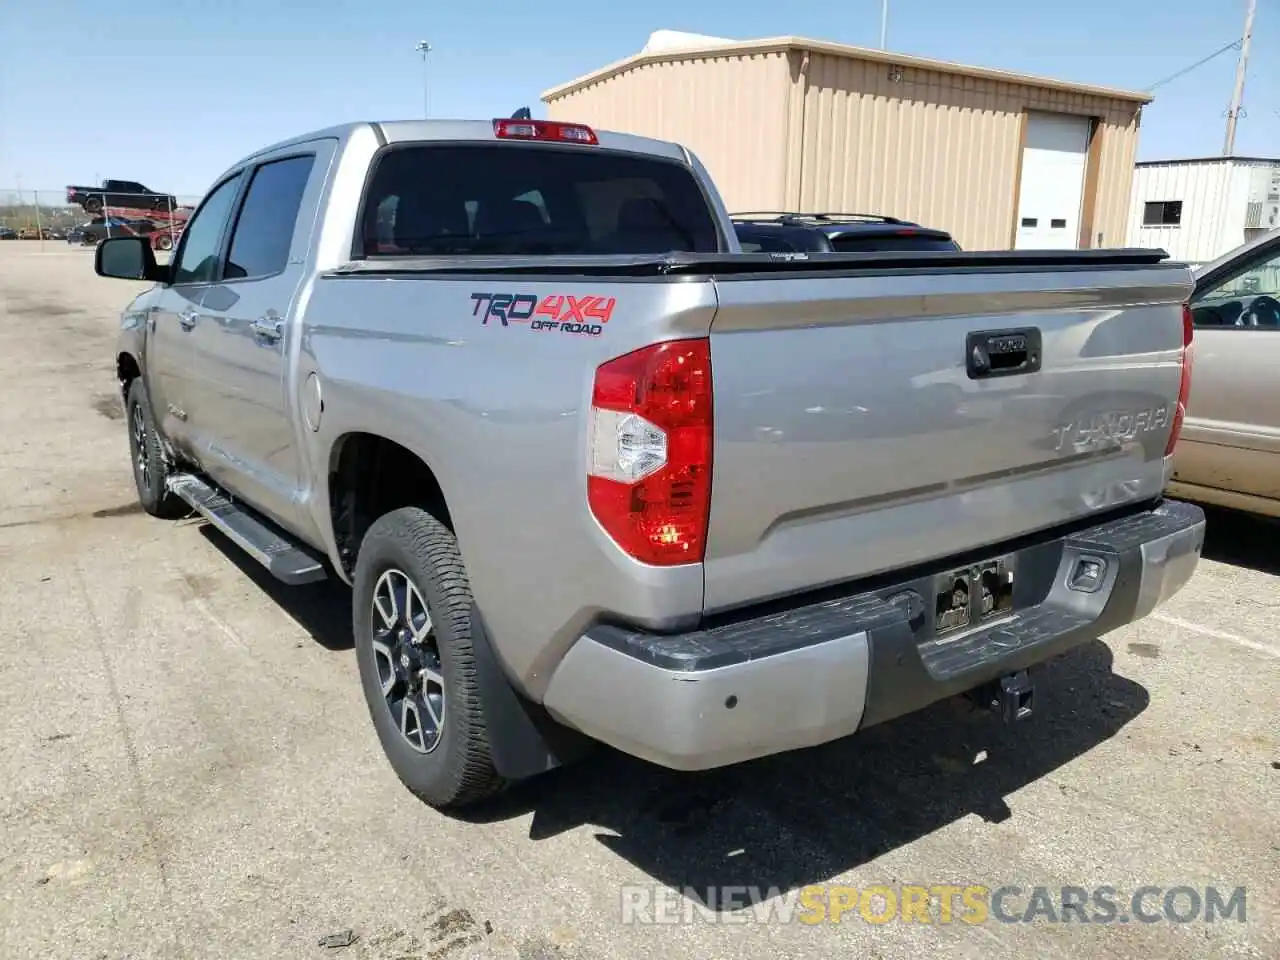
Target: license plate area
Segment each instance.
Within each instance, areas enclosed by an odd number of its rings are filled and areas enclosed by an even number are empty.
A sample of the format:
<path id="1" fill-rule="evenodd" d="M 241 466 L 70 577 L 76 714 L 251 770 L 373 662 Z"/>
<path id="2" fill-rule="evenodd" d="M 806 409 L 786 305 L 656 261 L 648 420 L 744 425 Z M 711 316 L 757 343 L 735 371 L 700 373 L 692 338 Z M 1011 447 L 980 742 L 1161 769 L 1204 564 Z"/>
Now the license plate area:
<path id="1" fill-rule="evenodd" d="M 1012 614 L 1014 610 L 1015 566 L 1011 555 L 953 569 L 936 576 L 934 582 L 935 638 L 945 638 L 961 634 L 970 628 L 979 627 Z"/>

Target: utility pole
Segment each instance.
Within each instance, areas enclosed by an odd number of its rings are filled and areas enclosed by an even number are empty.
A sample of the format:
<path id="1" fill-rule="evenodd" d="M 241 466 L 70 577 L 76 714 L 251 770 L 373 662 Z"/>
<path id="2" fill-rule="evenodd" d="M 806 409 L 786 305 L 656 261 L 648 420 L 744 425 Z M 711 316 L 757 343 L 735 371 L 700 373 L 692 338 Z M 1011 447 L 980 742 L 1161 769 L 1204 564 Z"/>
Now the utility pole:
<path id="1" fill-rule="evenodd" d="M 428 64 L 428 55 L 432 49 L 429 43 L 424 40 L 417 42 L 416 49 L 422 54 L 423 73 L 424 118 L 429 118 L 430 114 L 430 98 Z"/>
<path id="2" fill-rule="evenodd" d="M 1231 105 L 1227 115 L 1227 124 L 1223 155 L 1230 156 L 1234 151 L 1234 147 L 1237 122 L 1241 112 L 1244 88 L 1254 19 L 1256 8 L 1256 0 L 1248 0 L 1248 4 L 1244 29 L 1239 56 Z"/>
<path id="3" fill-rule="evenodd" d="M 887 23 L 889 0 L 882 0 L 882 16 L 880 42 L 880 49 L 884 50 L 887 49 Z"/>

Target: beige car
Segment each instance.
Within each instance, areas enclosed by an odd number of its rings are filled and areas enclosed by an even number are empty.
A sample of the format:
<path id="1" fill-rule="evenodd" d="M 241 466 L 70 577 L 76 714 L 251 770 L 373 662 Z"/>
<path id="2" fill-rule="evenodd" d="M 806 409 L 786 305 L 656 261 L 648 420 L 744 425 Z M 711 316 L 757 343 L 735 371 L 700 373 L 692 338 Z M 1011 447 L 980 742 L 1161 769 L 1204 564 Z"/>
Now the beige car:
<path id="1" fill-rule="evenodd" d="M 1175 473 L 1167 491 L 1173 496 L 1280 518 L 1280 229 L 1275 229 L 1210 263 L 1195 268 L 1196 287 L 1191 300 L 1194 329 L 1193 370 L 1186 422 L 1175 456 Z"/>

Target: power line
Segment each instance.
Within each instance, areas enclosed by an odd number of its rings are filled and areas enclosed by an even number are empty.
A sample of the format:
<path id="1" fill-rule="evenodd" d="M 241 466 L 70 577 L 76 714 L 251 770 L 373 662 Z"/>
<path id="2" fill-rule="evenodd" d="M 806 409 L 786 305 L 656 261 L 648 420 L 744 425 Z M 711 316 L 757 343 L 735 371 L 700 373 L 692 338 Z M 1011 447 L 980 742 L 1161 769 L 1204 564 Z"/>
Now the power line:
<path id="1" fill-rule="evenodd" d="M 1144 92 L 1149 92 L 1189 73 L 1228 51 L 1241 48 L 1243 42 L 1243 38 L 1234 40 L 1218 49 L 1212 53 L 1169 76 L 1162 79 L 1146 87 Z"/>

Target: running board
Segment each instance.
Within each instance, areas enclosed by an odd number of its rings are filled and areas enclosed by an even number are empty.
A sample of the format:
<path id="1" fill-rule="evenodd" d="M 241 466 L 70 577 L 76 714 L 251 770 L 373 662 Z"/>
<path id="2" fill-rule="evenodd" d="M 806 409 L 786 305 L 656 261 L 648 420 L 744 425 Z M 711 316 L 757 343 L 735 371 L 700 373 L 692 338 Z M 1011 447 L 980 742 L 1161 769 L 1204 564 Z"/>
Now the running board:
<path id="1" fill-rule="evenodd" d="M 188 504 L 198 513 L 267 569 L 275 578 L 291 586 L 325 580 L 327 575 L 323 562 L 307 549 L 286 538 L 275 525 L 246 507 L 236 503 L 220 490 L 194 474 L 178 474 L 168 478 L 166 485 L 170 491 Z"/>

